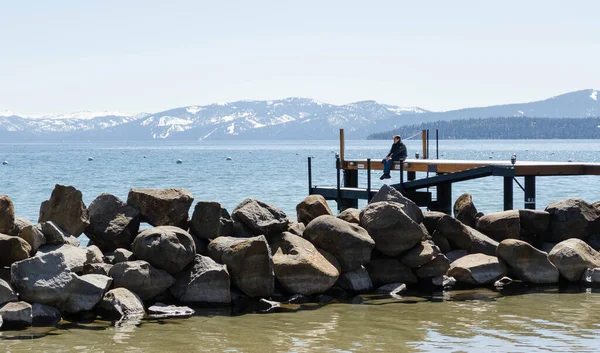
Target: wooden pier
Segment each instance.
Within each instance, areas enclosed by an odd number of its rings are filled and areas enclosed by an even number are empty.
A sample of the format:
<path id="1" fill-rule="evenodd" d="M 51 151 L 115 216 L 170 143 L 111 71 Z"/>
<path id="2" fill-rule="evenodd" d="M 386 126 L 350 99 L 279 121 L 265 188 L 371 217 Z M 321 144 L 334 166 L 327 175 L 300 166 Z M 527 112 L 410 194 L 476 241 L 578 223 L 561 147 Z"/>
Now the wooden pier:
<path id="1" fill-rule="evenodd" d="M 390 184 L 420 206 L 450 214 L 452 213 L 452 183 L 492 176 L 503 176 L 504 210 L 513 209 L 513 187 L 515 183 L 524 191 L 524 206 L 528 209 L 536 209 L 536 176 L 569 176 L 600 175 L 600 163 L 549 162 L 517 161 L 513 163 L 509 161 L 416 159 L 407 159 L 402 162 L 395 162 L 392 169 L 400 172 L 398 183 Z M 344 159 L 344 132 L 340 130 L 340 155 L 336 158 L 337 186 L 314 187 L 312 183 L 311 158 L 308 159 L 309 179 L 309 194 L 319 194 L 330 200 L 336 200 L 339 210 L 353 207 L 357 208 L 359 199 L 370 200 L 377 190 L 371 190 L 371 171 L 384 169 L 380 159 Z M 361 169 L 367 171 L 367 188 L 358 188 L 358 176 Z M 423 132 L 423 156 L 428 157 L 428 148 L 427 133 Z M 416 179 L 417 172 L 427 173 L 427 177 Z M 524 177 L 524 185 L 520 184 L 515 177 Z M 435 188 L 435 200 L 428 188 Z M 406 171 L 406 180 L 403 179 Z"/>

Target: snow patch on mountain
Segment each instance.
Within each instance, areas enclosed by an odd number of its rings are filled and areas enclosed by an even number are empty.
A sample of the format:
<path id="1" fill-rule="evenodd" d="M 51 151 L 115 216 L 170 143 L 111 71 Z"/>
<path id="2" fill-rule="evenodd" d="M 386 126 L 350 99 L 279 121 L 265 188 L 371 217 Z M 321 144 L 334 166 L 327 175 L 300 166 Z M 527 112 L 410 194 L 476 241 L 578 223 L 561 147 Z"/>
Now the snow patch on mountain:
<path id="1" fill-rule="evenodd" d="M 595 90 L 594 89 L 590 95 L 591 96 L 589 97 L 595 101 L 599 100 L 598 99 L 598 91 Z"/>
<path id="2" fill-rule="evenodd" d="M 186 107 L 186 111 L 192 114 L 194 114 L 198 113 L 198 112 L 203 110 L 204 108 L 196 106 L 191 106 L 187 108 Z"/>

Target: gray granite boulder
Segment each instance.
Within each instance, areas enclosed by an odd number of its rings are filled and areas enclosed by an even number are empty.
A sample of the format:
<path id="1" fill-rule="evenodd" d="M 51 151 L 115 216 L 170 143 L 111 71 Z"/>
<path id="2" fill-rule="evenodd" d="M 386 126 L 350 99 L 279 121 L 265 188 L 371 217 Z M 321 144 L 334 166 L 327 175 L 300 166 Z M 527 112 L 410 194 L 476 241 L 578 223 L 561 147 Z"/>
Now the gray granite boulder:
<path id="1" fill-rule="evenodd" d="M 217 263 L 209 257 L 197 254 L 192 262 L 183 270 L 176 275 L 176 280 L 173 286 L 170 287 L 171 294 L 181 302 L 186 303 L 228 304 L 231 302 L 230 285 L 230 277 L 226 266 Z"/>
<path id="2" fill-rule="evenodd" d="M 14 207 L 13 203 L 11 199 L 8 195 L 0 195 L 0 233 L 7 234 L 12 234 L 13 230 L 15 226 L 15 220 Z"/>
<path id="3" fill-rule="evenodd" d="M 469 254 L 468 253 L 466 250 L 458 249 L 457 250 L 453 250 L 447 253 L 446 252 L 446 257 L 447 257 L 450 263 L 451 263 Z"/>
<path id="4" fill-rule="evenodd" d="M 121 320 L 139 317 L 143 316 L 145 313 L 144 305 L 140 297 L 131 291 L 125 288 L 114 288 L 106 293 L 96 307 L 103 318 Z"/>
<path id="5" fill-rule="evenodd" d="M 32 326 L 32 307 L 29 303 L 22 301 L 12 302 L 6 304 L 0 308 L 0 317 L 2 317 L 3 323 L 2 327 L 27 327 Z"/>
<path id="6" fill-rule="evenodd" d="M 403 264 L 412 269 L 416 269 L 428 263 L 438 256 L 441 253 L 438 247 L 431 241 L 426 240 L 419 243 L 403 255 L 400 259 Z"/>
<path id="7" fill-rule="evenodd" d="M 114 266 L 112 264 L 102 263 L 93 263 L 84 265 L 82 270 L 82 274 L 98 274 L 102 275 L 109 276 L 110 269 Z"/>
<path id="8" fill-rule="evenodd" d="M 117 264 L 112 267 L 109 274 L 113 279 L 114 288 L 126 288 L 134 292 L 143 300 L 147 300 L 152 299 L 163 293 L 174 284 L 175 280 L 170 274 L 163 270 L 157 269 L 151 266 L 148 262 L 142 260 L 130 261 Z"/>
<path id="9" fill-rule="evenodd" d="M 585 239 L 590 235 L 595 234 L 600 232 L 600 209 L 594 207 L 582 199 L 572 198 L 554 202 L 547 206 L 546 210 L 550 215 L 550 230 L 546 240 L 552 242 L 559 242 L 571 238 Z"/>
<path id="10" fill-rule="evenodd" d="M 563 277 L 572 282 L 579 282 L 587 268 L 593 268 L 600 267 L 600 253 L 596 251 L 583 241 L 576 238 L 571 238 L 557 244 L 548 255 L 551 262 L 556 266 Z"/>
<path id="11" fill-rule="evenodd" d="M 172 274 L 179 272 L 184 268 L 193 260 L 196 253 L 195 243 L 191 235 L 187 232 L 180 228 L 172 226 L 160 226 L 145 230 L 138 234 L 132 244 L 132 251 L 137 259 L 144 260 L 148 262 L 156 268 L 164 270 Z"/>
<path id="12" fill-rule="evenodd" d="M 14 263 L 11 267 L 11 271 L 12 283 L 18 292 L 21 299 L 33 303 L 40 303 L 55 306 L 59 305 L 68 298 L 70 286 L 76 275 L 68 268 L 64 254 L 56 251 L 30 258 Z"/>
<path id="13" fill-rule="evenodd" d="M 344 221 L 333 216 L 324 215 L 316 218 L 308 224 L 304 232 L 304 238 L 308 240 L 316 247 L 324 250 L 333 255 L 338 261 L 341 267 L 342 272 L 348 272 L 359 268 L 370 260 L 371 252 L 375 245 L 375 243 L 366 230 L 360 226 Z"/>
<path id="14" fill-rule="evenodd" d="M 113 251 L 109 252 L 104 255 L 104 261 L 114 265 L 115 264 L 128 261 L 132 261 L 136 260 L 136 258 L 133 252 L 129 250 L 122 248 L 118 248 Z"/>
<path id="15" fill-rule="evenodd" d="M 63 244 L 61 245 L 45 245 L 39 248 L 35 256 L 36 257 L 41 257 L 50 253 L 59 253 L 63 254 L 66 266 L 73 272 L 81 272 L 85 265 L 95 263 L 102 263 L 102 254 L 97 247 L 91 246 L 86 248 L 78 247 L 68 244 Z"/>
<path id="16" fill-rule="evenodd" d="M 432 278 L 442 276 L 446 273 L 450 266 L 450 262 L 446 256 L 442 254 L 438 254 L 435 258 L 415 270 L 416 275 L 420 278 Z"/>
<path id="17" fill-rule="evenodd" d="M 0 306 L 8 302 L 18 301 L 17 293 L 15 291 L 11 285 L 6 281 L 2 279 L 0 279 Z"/>
<path id="18" fill-rule="evenodd" d="M 89 215 L 86 207 L 82 200 L 82 195 L 80 191 L 71 186 L 65 186 L 56 184 L 49 200 L 44 201 L 41 205 L 38 223 L 48 221 L 52 221 L 67 233 L 76 237 L 82 234 L 89 224 Z"/>
<path id="19" fill-rule="evenodd" d="M 491 284 L 506 275 L 507 270 L 505 264 L 499 261 L 497 257 L 479 253 L 477 254 L 470 254 L 455 261 L 451 264 L 446 276 L 454 277 L 459 283 L 471 285 L 484 285 Z"/>
<path id="20" fill-rule="evenodd" d="M 476 222 L 476 229 L 497 241 L 501 241 L 505 239 L 520 239 L 521 229 L 519 211 L 517 210 L 510 210 L 508 211 L 496 212 L 487 214 L 478 218 Z"/>
<path id="21" fill-rule="evenodd" d="M 476 217 L 478 212 L 472 200 L 472 195 L 468 193 L 464 193 L 458 197 L 454 204 L 453 209 L 453 213 L 455 218 L 460 221 L 467 226 L 474 227 L 476 222 Z"/>
<path id="22" fill-rule="evenodd" d="M 15 218 L 13 230 L 12 231 L 9 235 L 18 236 L 23 228 L 34 224 L 31 221 L 23 217 L 18 217 L 16 216 Z"/>
<path id="23" fill-rule="evenodd" d="M 548 233 L 550 225 L 550 221 L 551 217 L 549 212 L 538 210 L 522 209 L 518 211 L 519 215 L 521 230 L 521 239 L 525 236 L 532 238 L 540 238 Z"/>
<path id="24" fill-rule="evenodd" d="M 263 235 L 267 236 L 279 234 L 287 230 L 289 226 L 292 222 L 283 211 L 276 207 L 256 199 L 245 199 L 233 210 L 232 217 L 235 223 L 239 223 L 253 235 L 256 236 Z"/>
<path id="25" fill-rule="evenodd" d="M 447 216 L 449 216 L 442 212 L 434 211 L 427 211 L 423 212 L 423 214 L 424 218 L 423 219 L 423 224 L 426 228 L 428 232 L 428 233 L 433 235 L 436 229 L 436 227 L 437 223 L 442 217 Z"/>
<path id="26" fill-rule="evenodd" d="M 365 229 L 375 242 L 375 248 L 384 254 L 390 256 L 397 256 L 417 245 L 421 240 L 427 236 L 426 232 L 423 228 L 404 212 L 404 207 L 400 203 L 385 201 L 379 202 L 372 202 L 361 212 L 360 217 L 361 226 Z"/>
<path id="27" fill-rule="evenodd" d="M 52 306 L 47 305 L 38 303 L 32 303 L 32 325 L 35 327 L 49 327 L 54 326 L 60 322 L 62 318 L 60 311 L 56 308 Z"/>
<path id="28" fill-rule="evenodd" d="M 119 248 L 129 248 L 139 229 L 141 216 L 140 211 L 124 202 L 115 196 L 107 193 L 103 193 L 90 203 L 88 208 L 90 220 L 90 225 L 84 230 L 89 239 L 103 251 L 110 251 Z"/>
<path id="29" fill-rule="evenodd" d="M 500 243 L 497 249 L 497 256 L 506 262 L 516 276 L 523 281 L 538 284 L 551 284 L 558 283 L 559 277 L 559 270 L 552 264 L 548 258 L 548 254 L 537 249 L 523 241 L 512 239 L 506 239 Z"/>
<path id="30" fill-rule="evenodd" d="M 295 294 L 310 295 L 324 292 L 332 286 L 337 280 L 339 276 L 340 265 L 332 255 L 326 254 L 319 250 L 310 242 L 296 235 L 286 232 L 278 236 L 274 236 L 271 240 L 271 249 L 273 257 L 274 274 L 279 283 L 290 293 Z"/>
<path id="31" fill-rule="evenodd" d="M 268 297 L 273 293 L 275 281 L 272 256 L 270 248 L 264 236 L 249 238 L 219 237 L 213 240 L 208 247 L 208 255 L 215 261 L 226 265 L 230 275 L 232 283 L 236 285 L 242 292 L 251 297 Z"/>
<path id="32" fill-rule="evenodd" d="M 23 239 L 19 237 L 4 234 L 0 234 L 0 267 L 9 266 L 15 262 L 26 259 L 28 258 L 31 251 L 31 247 L 28 242 Z"/>
<path id="33" fill-rule="evenodd" d="M 478 231 L 462 223 L 456 219 L 447 215 L 441 218 L 440 218 L 436 225 L 436 229 L 440 234 L 448 239 L 449 243 L 453 249 L 462 249 L 467 251 L 472 254 L 479 253 L 495 256 L 496 249 L 499 243 Z"/>
<path id="34" fill-rule="evenodd" d="M 40 227 L 45 239 L 45 245 L 56 245 L 69 244 L 78 247 L 80 244 L 78 239 L 71 235 L 66 232 L 58 226 L 55 222 L 51 221 L 41 222 Z"/>
<path id="35" fill-rule="evenodd" d="M 361 211 L 355 208 L 348 208 L 339 213 L 337 217 L 338 218 L 347 222 L 355 224 L 360 224 L 360 215 Z"/>
<path id="36" fill-rule="evenodd" d="M 365 269 L 367 270 L 372 281 L 375 286 L 379 286 L 387 284 L 400 282 L 403 283 L 413 284 L 418 282 L 418 279 L 410 268 L 404 265 L 396 258 L 379 258 L 372 260 L 368 263 L 364 265 Z"/>
<path id="37" fill-rule="evenodd" d="M 325 198 L 321 195 L 309 195 L 302 201 L 296 206 L 297 217 L 298 221 L 306 225 L 315 218 L 322 215 L 333 215 L 333 214 Z"/>
<path id="38" fill-rule="evenodd" d="M 194 310 L 186 306 L 182 306 L 168 305 L 163 303 L 157 302 L 148 308 L 148 315 L 152 318 L 186 318 L 192 316 L 195 312 Z"/>
<path id="39" fill-rule="evenodd" d="M 190 234 L 201 239 L 207 239 L 211 240 L 221 236 L 233 236 L 233 221 L 228 211 L 217 202 L 205 201 L 200 201 L 196 203 L 190 225 Z"/>
<path id="40" fill-rule="evenodd" d="M 39 247 L 46 244 L 46 239 L 42 231 L 42 228 L 40 224 L 32 224 L 34 225 L 29 225 L 22 228 L 18 236 L 28 242 L 31 247 L 31 254 L 35 254 Z"/>
<path id="41" fill-rule="evenodd" d="M 127 202 L 128 205 L 140 211 L 141 215 L 141 221 L 146 222 L 154 226 L 176 226 L 187 230 L 188 223 L 188 213 L 194 199 L 192 194 L 188 191 L 184 189 L 148 189 L 132 188 L 129 192 Z"/>
<path id="42" fill-rule="evenodd" d="M 373 290 L 373 284 L 367 271 L 363 266 L 362 266 L 355 270 L 346 272 L 341 274 L 337 282 L 337 286 L 345 290 L 353 292 L 367 292 Z"/>
<path id="43" fill-rule="evenodd" d="M 394 202 L 398 203 L 404 206 L 403 209 L 406 214 L 417 224 L 422 223 L 424 218 L 423 213 L 419 207 L 411 200 L 403 196 L 399 191 L 392 187 L 386 184 L 383 184 L 380 189 L 373 197 L 369 203 L 374 203 L 383 201 Z"/>
<path id="44" fill-rule="evenodd" d="M 76 276 L 73 281 L 69 289 L 69 295 L 66 301 L 61 304 L 59 308 L 62 312 L 69 313 L 75 313 L 92 310 L 103 297 L 105 293 L 110 287 L 112 283 L 112 278 L 103 275 L 95 274 L 87 274 L 89 275 Z"/>

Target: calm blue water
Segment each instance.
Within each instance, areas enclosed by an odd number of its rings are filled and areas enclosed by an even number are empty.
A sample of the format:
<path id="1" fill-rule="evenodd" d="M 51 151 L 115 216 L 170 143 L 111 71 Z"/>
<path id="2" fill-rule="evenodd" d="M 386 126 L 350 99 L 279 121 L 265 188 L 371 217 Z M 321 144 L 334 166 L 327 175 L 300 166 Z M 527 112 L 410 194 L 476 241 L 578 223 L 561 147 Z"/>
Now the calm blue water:
<path id="1" fill-rule="evenodd" d="M 7 160 L 9 164 L 0 167 L 0 193 L 9 195 L 13 200 L 17 214 L 35 221 L 38 216 L 40 203 L 49 198 L 55 183 L 72 185 L 82 191 L 86 205 L 102 192 L 109 192 L 126 201 L 130 187 L 166 188 L 173 187 L 186 188 L 192 192 L 196 200 L 214 200 L 220 202 L 231 211 L 239 202 L 248 197 L 260 199 L 279 207 L 291 215 L 295 215 L 295 205 L 307 195 L 307 156 L 313 156 L 313 183 L 317 185 L 334 185 L 336 180 L 335 167 L 335 153 L 339 148 L 339 141 L 253 141 L 225 142 L 221 141 L 183 142 L 151 141 L 147 142 L 110 143 L 0 144 L 0 160 Z M 440 141 L 439 154 L 441 159 L 483 159 L 508 160 L 513 153 L 518 154 L 518 160 L 600 162 L 600 142 L 591 140 L 494 140 L 452 141 Z M 568 197 L 580 197 L 590 202 L 600 201 L 599 177 L 544 177 L 537 180 L 537 208 L 542 209 L 552 201 Z M 482 212 L 502 211 L 502 181 L 500 177 L 489 177 L 481 179 L 455 184 L 453 190 L 454 199 L 464 192 L 473 193 L 475 205 Z M 372 158 L 377 161 L 388 152 L 390 141 L 346 141 L 346 158 Z M 405 141 L 411 157 L 420 149 L 420 140 Z M 515 184 L 515 208 L 523 207 L 522 192 Z M 380 186 L 379 172 L 373 172 L 373 188 Z M 359 175 L 361 186 L 366 186 L 366 170 Z M 399 177 L 396 172 L 391 180 L 395 182 Z M 183 164 L 175 164 L 177 159 L 183 159 Z M 435 156 L 435 147 L 432 143 L 432 156 Z"/>

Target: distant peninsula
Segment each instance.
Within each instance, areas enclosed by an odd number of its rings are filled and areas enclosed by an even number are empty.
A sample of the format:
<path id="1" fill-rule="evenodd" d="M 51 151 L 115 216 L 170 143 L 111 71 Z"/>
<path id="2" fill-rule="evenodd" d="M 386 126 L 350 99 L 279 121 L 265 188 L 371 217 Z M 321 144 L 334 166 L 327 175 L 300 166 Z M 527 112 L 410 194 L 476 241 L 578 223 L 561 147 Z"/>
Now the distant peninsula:
<path id="1" fill-rule="evenodd" d="M 399 127 L 395 129 L 368 135 L 367 139 L 376 140 L 388 140 L 394 135 L 400 135 L 406 137 L 412 136 L 425 129 L 429 129 L 431 138 L 435 137 L 435 129 L 439 130 L 439 139 L 600 139 L 600 117 L 580 118 L 549 118 L 527 117 L 493 117 L 491 118 L 476 118 L 429 122 Z"/>

